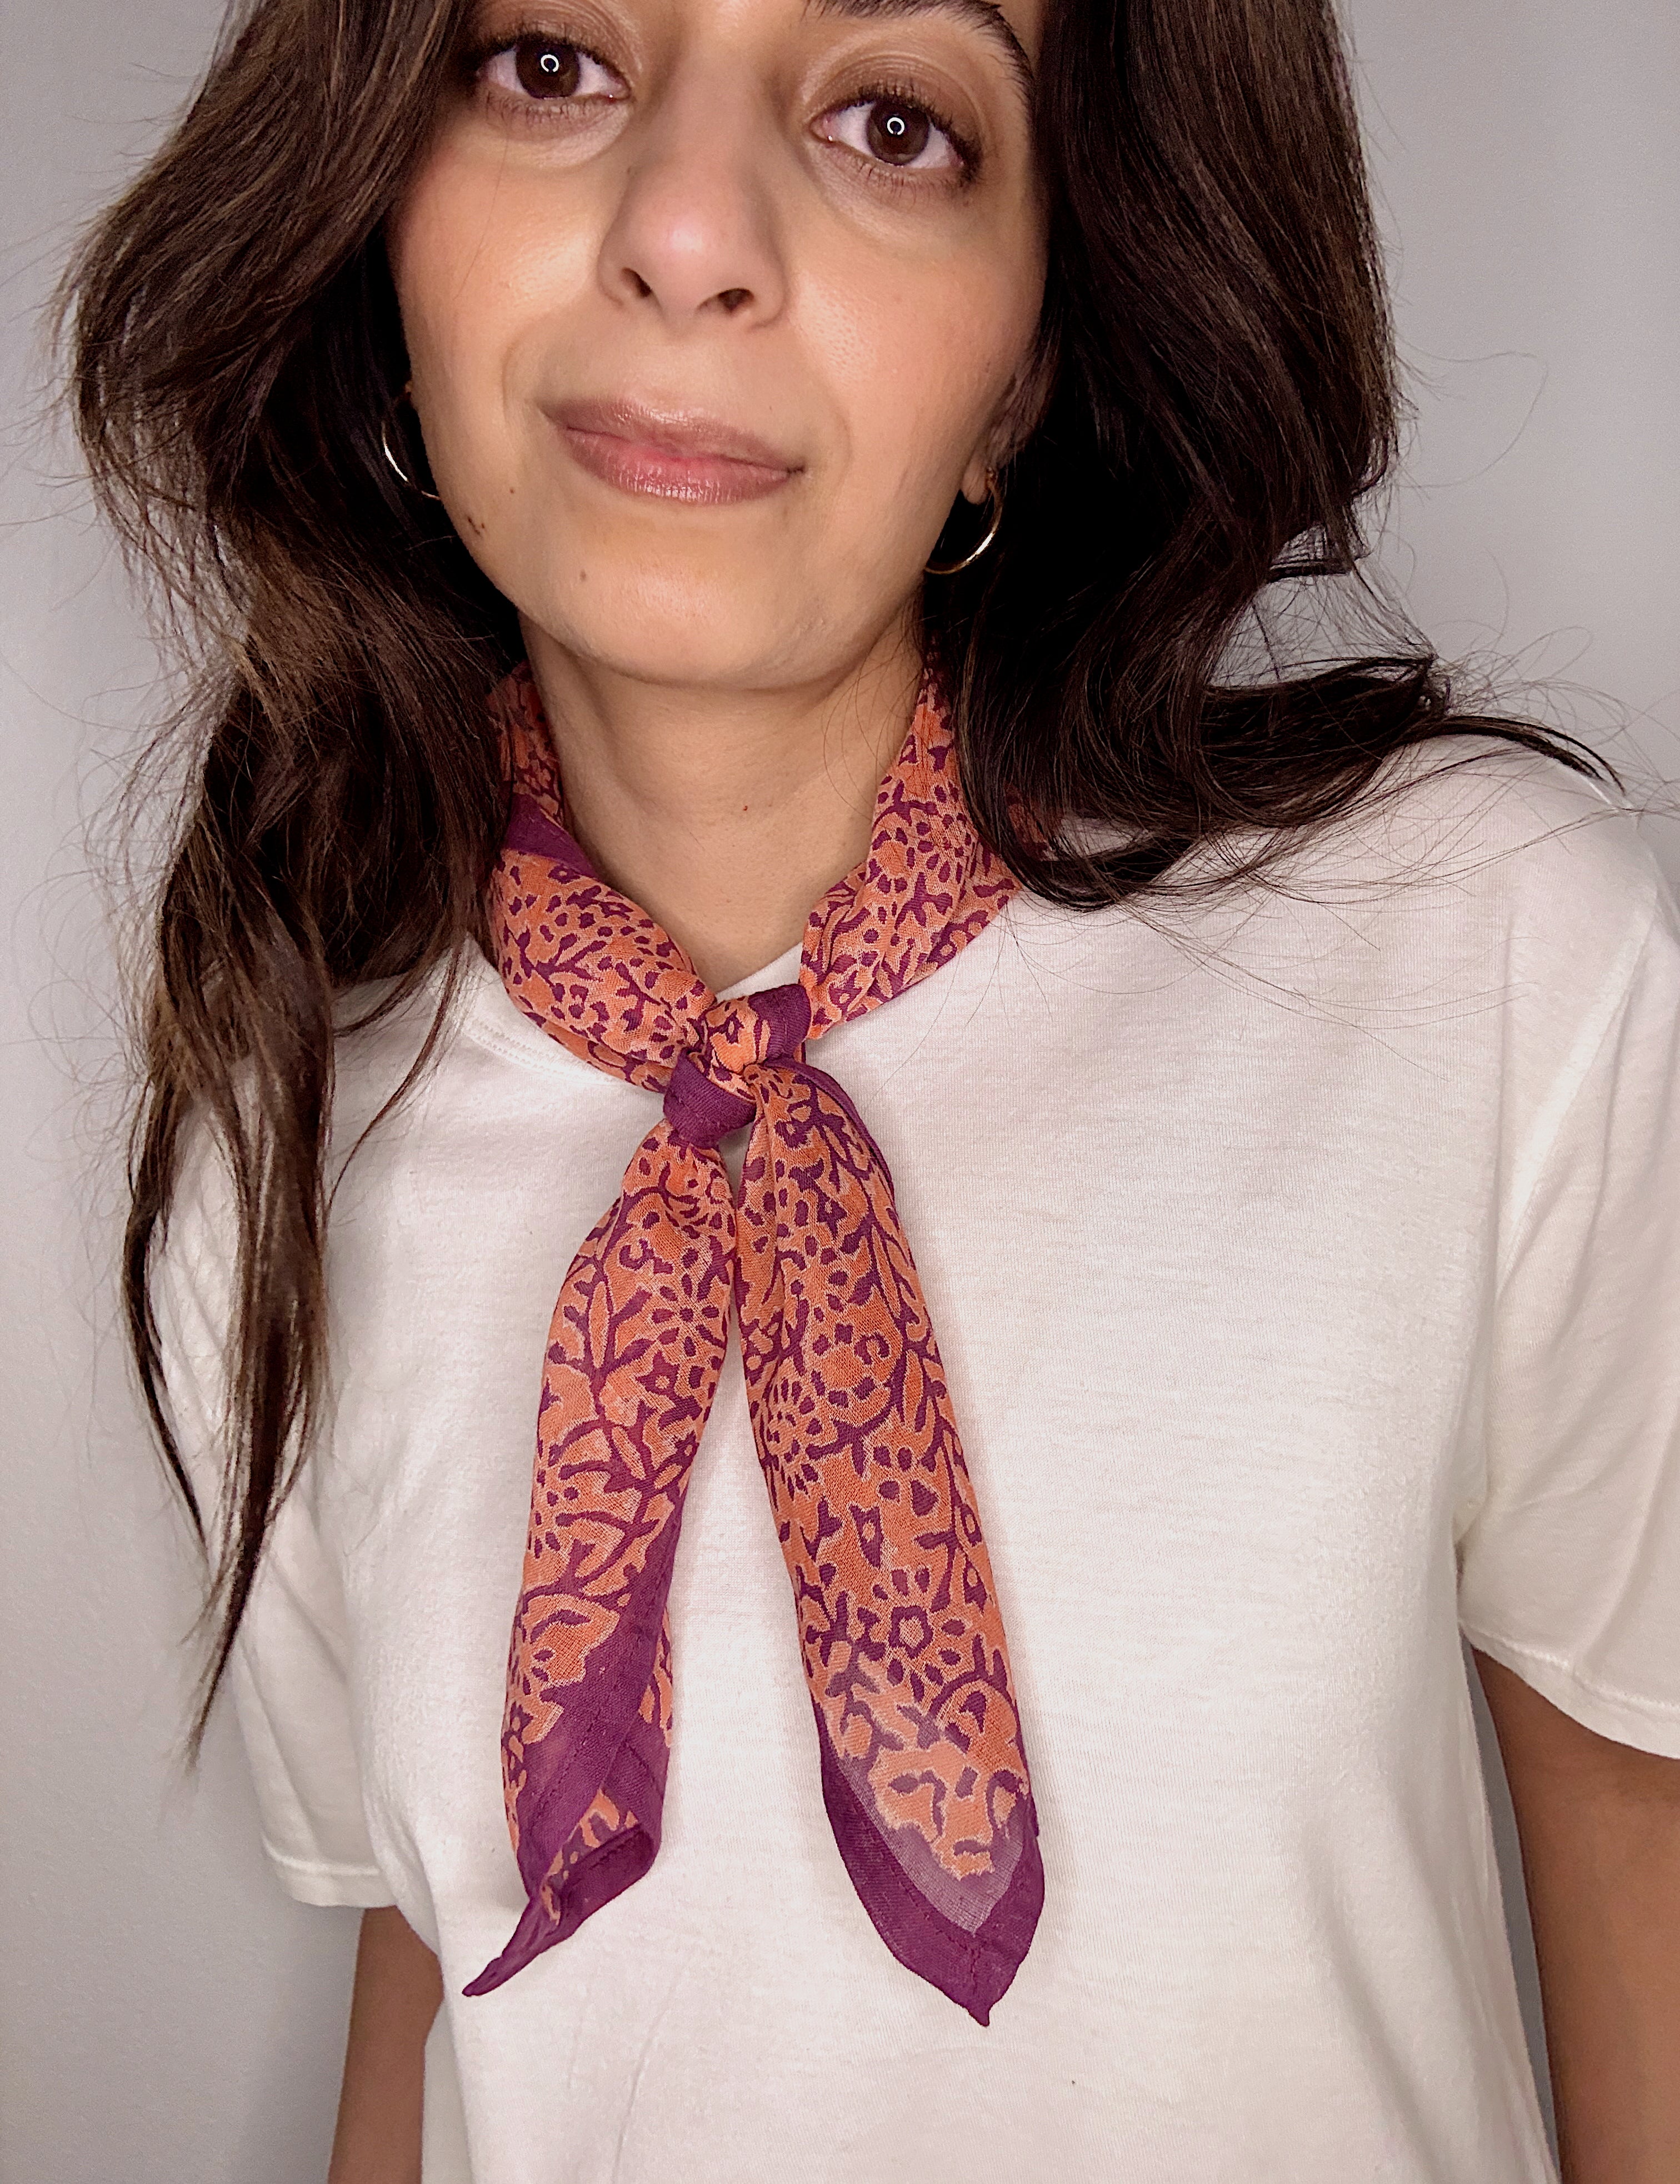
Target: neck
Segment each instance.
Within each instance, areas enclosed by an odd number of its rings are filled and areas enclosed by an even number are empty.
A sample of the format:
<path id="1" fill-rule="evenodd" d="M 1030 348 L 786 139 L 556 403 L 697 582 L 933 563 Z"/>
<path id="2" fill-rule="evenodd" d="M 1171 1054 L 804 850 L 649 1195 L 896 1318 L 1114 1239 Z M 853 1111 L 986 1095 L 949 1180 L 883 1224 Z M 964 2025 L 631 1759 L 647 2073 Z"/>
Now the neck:
<path id="1" fill-rule="evenodd" d="M 598 873 L 660 923 L 715 991 L 737 983 L 798 942 L 813 905 L 868 852 L 876 794 L 907 734 L 921 671 L 909 627 L 898 625 L 842 674 L 813 686 L 749 691 L 648 685 L 581 660 L 527 624 L 528 655 L 554 739 L 571 828 Z"/>

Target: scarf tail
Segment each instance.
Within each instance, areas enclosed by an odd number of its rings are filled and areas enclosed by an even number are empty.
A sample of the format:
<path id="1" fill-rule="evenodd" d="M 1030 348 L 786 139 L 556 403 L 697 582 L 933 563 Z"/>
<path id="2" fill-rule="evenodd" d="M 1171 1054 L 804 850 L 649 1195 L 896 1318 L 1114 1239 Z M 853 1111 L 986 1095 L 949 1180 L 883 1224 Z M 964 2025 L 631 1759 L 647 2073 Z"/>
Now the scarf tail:
<path id="1" fill-rule="evenodd" d="M 732 1229 L 733 1208 L 717 1184 L 659 1125 L 633 1156 L 621 1194 L 574 1258 L 551 1320 L 522 1590 L 514 1620 L 502 1747 L 508 1821 L 526 1900 L 513 1936 L 464 1993 L 487 1993 L 571 1933 L 648 1871 L 659 1849 L 673 1714 L 668 1598 L 693 1462 L 714 1397 L 726 1343 L 730 1253 L 719 1221 Z M 576 1554 L 579 1525 L 592 1536 L 588 1556 Z"/>
<path id="2" fill-rule="evenodd" d="M 744 1167 L 737 1297 L 754 1435 L 798 1607 L 805 1673 L 819 1736 L 822 1796 L 831 1829 L 857 1896 L 893 1955 L 985 2025 L 1028 1950 L 1044 1897 L 1037 1827 L 1001 1615 L 937 1342 L 898 1208 L 888 1162 L 846 1092 L 830 1075 L 797 1056 L 761 1072 L 761 1118 Z M 809 1412 L 813 1392 L 827 1408 L 820 1439 Z M 846 1237 L 843 1270 L 825 1239 Z"/>

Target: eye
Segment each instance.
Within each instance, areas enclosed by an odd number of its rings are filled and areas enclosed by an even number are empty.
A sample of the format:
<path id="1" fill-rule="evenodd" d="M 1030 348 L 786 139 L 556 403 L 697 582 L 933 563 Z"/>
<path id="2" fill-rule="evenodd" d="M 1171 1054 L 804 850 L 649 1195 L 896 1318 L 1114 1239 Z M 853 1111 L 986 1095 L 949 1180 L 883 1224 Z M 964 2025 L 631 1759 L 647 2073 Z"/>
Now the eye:
<path id="1" fill-rule="evenodd" d="M 487 56 L 480 69 L 481 81 L 523 103 L 581 100 L 609 100 L 622 97 L 625 88 L 621 78 L 593 55 L 572 42 L 548 34 L 529 33 Z"/>
<path id="2" fill-rule="evenodd" d="M 971 162 L 948 123 L 920 103 L 898 95 L 877 93 L 825 114 L 817 126 L 823 141 L 841 144 L 875 161 L 898 170 L 937 170 L 954 174 L 965 170 Z"/>

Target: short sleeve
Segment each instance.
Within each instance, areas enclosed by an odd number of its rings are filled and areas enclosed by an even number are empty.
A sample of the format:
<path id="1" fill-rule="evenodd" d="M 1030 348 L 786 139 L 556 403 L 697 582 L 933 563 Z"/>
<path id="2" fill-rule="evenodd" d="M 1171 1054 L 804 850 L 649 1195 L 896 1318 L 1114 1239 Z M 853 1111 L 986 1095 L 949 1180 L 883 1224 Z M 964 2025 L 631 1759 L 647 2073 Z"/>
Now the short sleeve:
<path id="1" fill-rule="evenodd" d="M 1680 1758 L 1680 940 L 1672 897 L 1660 887 L 1651 922 L 1573 1087 L 1568 1089 L 1517 1219 L 1494 1313 L 1484 1412 L 1485 1490 L 1460 1540 L 1460 1624 L 1466 1637 L 1590 1729 L 1628 1745 Z"/>
<path id="2" fill-rule="evenodd" d="M 229 1685 L 254 1784 L 265 1849 L 286 1892 L 301 1901 L 321 1905 L 379 1906 L 394 1901 L 369 1841 L 353 1727 L 342 1587 L 316 1529 L 305 1475 L 275 1519 L 229 1666 Z M 219 1167 L 199 1146 L 186 1167 L 153 1284 L 168 1408 L 210 1536 L 214 1539 L 222 1489 L 222 1330 L 226 1323 L 232 1223 Z"/>

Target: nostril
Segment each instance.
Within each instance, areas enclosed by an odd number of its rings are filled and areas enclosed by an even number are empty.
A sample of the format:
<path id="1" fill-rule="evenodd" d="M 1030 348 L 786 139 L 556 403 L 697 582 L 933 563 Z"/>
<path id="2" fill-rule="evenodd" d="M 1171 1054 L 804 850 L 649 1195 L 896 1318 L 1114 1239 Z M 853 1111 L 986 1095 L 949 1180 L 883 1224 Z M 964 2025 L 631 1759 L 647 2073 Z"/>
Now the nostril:
<path id="1" fill-rule="evenodd" d="M 719 292 L 718 299 L 727 313 L 732 314 L 742 305 L 750 300 L 751 291 L 745 287 L 733 287 Z"/>

